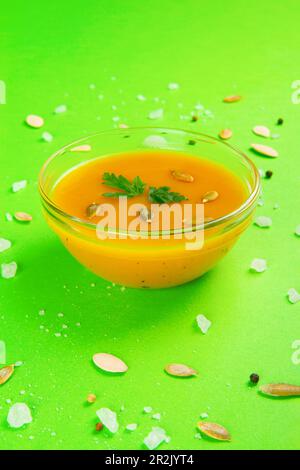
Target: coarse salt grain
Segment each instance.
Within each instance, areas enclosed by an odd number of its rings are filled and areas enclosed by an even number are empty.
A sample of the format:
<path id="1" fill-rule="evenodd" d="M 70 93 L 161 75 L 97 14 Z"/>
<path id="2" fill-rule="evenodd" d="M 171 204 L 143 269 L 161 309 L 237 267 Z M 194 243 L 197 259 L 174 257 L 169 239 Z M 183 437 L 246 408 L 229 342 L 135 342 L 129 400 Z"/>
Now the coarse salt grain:
<path id="1" fill-rule="evenodd" d="M 160 420 L 161 418 L 161 414 L 159 413 L 155 413 L 157 414 L 153 414 L 152 417 L 152 418 L 156 420 Z"/>
<path id="2" fill-rule="evenodd" d="M 5 217 L 8 222 L 12 222 L 13 220 L 13 216 L 9 213 L 7 212 L 5 215 Z"/>
<path id="3" fill-rule="evenodd" d="M 296 289 L 292 288 L 291 287 L 288 291 L 287 296 L 288 294 L 288 299 L 290 303 L 294 304 L 300 301 L 300 293 L 298 293 Z"/>
<path id="4" fill-rule="evenodd" d="M 57 106 L 54 111 L 55 114 L 59 114 L 64 113 L 67 111 L 67 106 L 63 104 L 58 106 Z"/>
<path id="5" fill-rule="evenodd" d="M 143 410 L 144 412 L 144 413 L 148 414 L 152 412 L 152 407 L 150 406 L 146 406 L 146 408 L 145 406 Z"/>
<path id="6" fill-rule="evenodd" d="M 8 240 L 3 238 L 0 238 L 0 252 L 3 252 L 10 248 L 12 244 L 11 241 Z"/>
<path id="7" fill-rule="evenodd" d="M 179 89 L 179 84 L 177 83 L 171 82 L 173 83 L 169 83 L 168 85 L 168 89 L 171 90 L 175 90 Z"/>
<path id="8" fill-rule="evenodd" d="M 112 433 L 116 433 L 119 429 L 119 425 L 117 419 L 117 414 L 113 411 L 108 408 L 102 408 L 98 410 L 97 410 L 96 414 L 103 425 Z"/>
<path id="9" fill-rule="evenodd" d="M 24 424 L 28 424 L 32 422 L 32 419 L 31 412 L 28 406 L 24 403 L 15 403 L 9 410 L 9 411 L 7 419 L 9 425 L 13 428 L 19 428 L 23 426 Z"/>
<path id="10" fill-rule="evenodd" d="M 262 228 L 267 228 L 272 226 L 272 219 L 269 217 L 263 216 L 259 216 L 255 219 L 254 224 Z"/>
<path id="11" fill-rule="evenodd" d="M 42 139 L 43 140 L 48 143 L 52 142 L 53 140 L 53 135 L 48 132 L 43 132 L 41 137 Z"/>
<path id="12" fill-rule="evenodd" d="M 12 191 L 15 193 L 22 189 L 24 189 L 27 185 L 27 180 L 22 180 L 20 181 L 14 182 L 12 185 Z"/>
<path id="13" fill-rule="evenodd" d="M 128 424 L 126 427 L 126 430 L 131 431 L 131 432 L 136 430 L 137 428 L 137 424 L 135 423 L 130 423 L 132 424 Z"/>
<path id="14" fill-rule="evenodd" d="M 251 263 L 250 268 L 251 270 L 259 273 L 264 272 L 267 268 L 267 263 L 265 259 L 261 259 L 258 258 L 254 259 L 253 260 Z"/>
<path id="15" fill-rule="evenodd" d="M 201 419 L 205 419 L 209 417 L 209 415 L 205 412 L 206 413 L 202 413 L 200 416 Z"/>
<path id="16" fill-rule="evenodd" d="M 155 110 L 150 112 L 148 116 L 149 119 L 154 120 L 159 119 L 163 117 L 163 114 L 164 112 L 162 108 Z"/>
<path id="17" fill-rule="evenodd" d="M 144 440 L 144 443 L 149 450 L 153 450 L 157 448 L 162 442 L 169 442 L 170 438 L 166 435 L 166 431 L 162 428 L 158 427 L 153 427 L 151 432 L 148 434 Z"/>
<path id="18" fill-rule="evenodd" d="M 298 225 L 295 229 L 295 234 L 300 237 L 300 225 Z"/>
<path id="19" fill-rule="evenodd" d="M 204 335 L 205 334 L 206 334 L 211 326 L 212 325 L 211 321 L 207 319 L 204 315 L 201 314 L 197 316 L 196 319 L 198 326 Z"/>
<path id="20" fill-rule="evenodd" d="M 14 262 L 9 263 L 5 263 L 1 264 L 1 272 L 2 278 L 8 279 L 13 278 L 15 277 L 17 270 L 17 263 L 13 261 Z"/>

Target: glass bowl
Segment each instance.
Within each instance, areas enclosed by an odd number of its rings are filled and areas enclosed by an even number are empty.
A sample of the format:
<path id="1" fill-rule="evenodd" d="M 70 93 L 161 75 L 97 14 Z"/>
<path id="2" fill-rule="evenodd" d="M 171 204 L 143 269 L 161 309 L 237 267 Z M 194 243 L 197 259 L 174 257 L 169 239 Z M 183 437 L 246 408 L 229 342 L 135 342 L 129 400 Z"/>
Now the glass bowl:
<path id="1" fill-rule="evenodd" d="M 202 275 L 213 267 L 230 249 L 251 222 L 260 192 L 260 180 L 258 171 L 250 159 L 238 150 L 224 142 L 206 135 L 185 130 L 149 127 L 122 129 L 100 132 L 67 145 L 50 157 L 42 167 L 39 178 L 39 188 L 44 214 L 49 225 L 58 236 L 67 249 L 79 262 L 102 278 L 125 286 L 139 288 L 163 288 L 179 285 L 190 281 Z M 118 154 L 133 151 L 143 150 L 147 148 L 169 150 L 186 153 L 210 160 L 224 166 L 236 175 L 247 189 L 245 200 L 239 208 L 217 219 L 206 221 L 200 225 L 192 225 L 188 231 L 196 233 L 201 232 L 203 236 L 203 244 L 197 249 L 187 249 L 184 237 L 179 240 L 171 230 L 168 239 L 163 239 L 161 232 L 156 239 L 137 239 L 129 243 L 127 237 L 121 237 L 117 230 L 110 230 L 113 234 L 111 238 L 102 239 L 97 236 L 97 225 L 64 212 L 53 200 L 53 191 L 56 185 L 66 173 L 78 166 L 103 156 Z M 88 145 L 92 148 L 87 152 L 71 152 L 72 147 Z"/>

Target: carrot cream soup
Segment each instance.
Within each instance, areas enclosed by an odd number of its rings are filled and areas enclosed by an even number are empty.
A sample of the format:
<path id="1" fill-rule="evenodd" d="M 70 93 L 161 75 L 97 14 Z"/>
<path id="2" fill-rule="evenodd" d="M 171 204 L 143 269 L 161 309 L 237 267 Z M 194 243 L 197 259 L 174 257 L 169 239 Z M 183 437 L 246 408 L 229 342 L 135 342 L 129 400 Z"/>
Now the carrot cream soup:
<path id="1" fill-rule="evenodd" d="M 239 171 L 238 165 L 229 165 L 230 161 L 208 158 L 205 152 L 195 152 L 197 140 L 188 140 L 190 147 L 185 149 L 159 148 L 134 148 L 118 153 L 93 153 L 92 158 L 82 157 L 92 151 L 92 143 L 67 148 L 50 159 L 50 166 L 64 155 L 60 169 L 45 167 L 40 180 L 41 190 L 47 221 L 73 256 L 96 274 L 110 281 L 133 287 L 150 288 L 168 287 L 185 283 L 200 276 L 214 266 L 229 250 L 251 221 L 253 207 L 249 207 L 249 201 L 252 197 L 255 174 L 252 181 Z M 251 165 L 247 160 L 247 171 L 252 170 Z M 225 145 L 216 140 L 216 145 Z"/>

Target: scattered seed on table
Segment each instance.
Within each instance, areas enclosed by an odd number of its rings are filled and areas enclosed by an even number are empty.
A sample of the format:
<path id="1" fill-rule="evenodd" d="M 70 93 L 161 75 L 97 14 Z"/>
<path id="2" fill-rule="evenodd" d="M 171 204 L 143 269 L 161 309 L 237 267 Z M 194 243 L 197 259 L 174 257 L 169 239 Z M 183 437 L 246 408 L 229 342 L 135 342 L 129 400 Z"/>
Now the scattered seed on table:
<path id="1" fill-rule="evenodd" d="M 220 131 L 219 136 L 221 139 L 226 140 L 230 139 L 232 137 L 233 133 L 231 129 L 224 129 Z"/>
<path id="2" fill-rule="evenodd" d="M 192 175 L 180 172 L 181 171 L 172 170 L 171 173 L 172 177 L 177 180 L 183 182 L 191 183 L 194 182 L 194 178 Z"/>
<path id="3" fill-rule="evenodd" d="M 170 363 L 172 364 L 167 364 L 164 369 L 169 375 L 181 377 L 189 377 L 198 375 L 198 372 L 194 369 L 184 364 Z"/>
<path id="4" fill-rule="evenodd" d="M 44 120 L 42 117 L 35 115 L 28 115 L 26 118 L 26 122 L 28 126 L 35 128 L 41 128 L 44 124 Z"/>
<path id="5" fill-rule="evenodd" d="M 14 372 L 14 365 L 9 365 L 11 366 L 6 366 L 1 368 L 0 371 L 0 385 L 2 385 L 7 382 Z"/>
<path id="6" fill-rule="evenodd" d="M 240 101 L 242 97 L 239 95 L 232 95 L 225 97 L 223 100 L 223 102 L 227 103 L 231 103 Z"/>
<path id="7" fill-rule="evenodd" d="M 101 431 L 103 428 L 104 427 L 102 423 L 101 422 L 97 422 L 95 427 L 96 431 Z"/>
<path id="8" fill-rule="evenodd" d="M 92 394 L 88 394 L 87 398 L 87 402 L 91 404 L 95 403 L 97 398 L 96 395 L 91 393 Z"/>
<path id="9" fill-rule="evenodd" d="M 257 126 L 256 126 L 252 129 L 253 133 L 259 136 L 266 137 L 264 138 L 269 138 L 271 134 L 270 130 L 267 127 L 259 125 Z"/>
<path id="10" fill-rule="evenodd" d="M 229 433 L 226 428 L 216 423 L 214 423 L 206 421 L 201 421 L 197 423 L 197 426 L 202 433 L 214 439 L 222 441 L 230 441 L 231 437 Z"/>
<path id="11" fill-rule="evenodd" d="M 282 125 L 284 122 L 283 118 L 278 118 L 277 123 L 277 125 Z"/>
<path id="12" fill-rule="evenodd" d="M 127 371 L 128 367 L 122 360 L 115 356 L 111 354 L 105 353 L 98 353 L 93 356 L 93 361 L 96 366 L 105 371 L 113 373 L 123 373 Z"/>
<path id="13" fill-rule="evenodd" d="M 268 384 L 260 386 L 259 390 L 264 394 L 276 397 L 283 397 L 300 396 L 300 386 L 288 384 L 280 383 L 278 384 Z"/>
<path id="14" fill-rule="evenodd" d="M 201 202 L 203 203 L 207 203 L 215 201 L 219 196 L 219 194 L 218 192 L 213 190 L 214 191 L 209 191 L 205 193 L 202 197 Z"/>
<path id="15" fill-rule="evenodd" d="M 273 148 L 265 145 L 259 144 L 254 144 L 251 144 L 251 148 L 261 155 L 268 157 L 275 158 L 279 156 L 278 152 Z"/>
<path id="16" fill-rule="evenodd" d="M 32 216 L 29 214 L 25 212 L 16 212 L 14 215 L 14 216 L 17 221 L 24 222 L 30 222 L 32 220 Z"/>
<path id="17" fill-rule="evenodd" d="M 259 375 L 256 373 L 252 373 L 249 378 L 251 383 L 253 384 L 257 384 L 259 381 Z"/>

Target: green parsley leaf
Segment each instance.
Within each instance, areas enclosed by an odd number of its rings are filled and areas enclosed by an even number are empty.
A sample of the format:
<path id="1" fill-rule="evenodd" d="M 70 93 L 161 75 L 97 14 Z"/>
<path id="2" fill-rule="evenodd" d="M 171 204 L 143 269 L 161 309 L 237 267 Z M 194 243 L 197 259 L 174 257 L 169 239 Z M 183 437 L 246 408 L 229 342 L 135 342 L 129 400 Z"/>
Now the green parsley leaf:
<path id="1" fill-rule="evenodd" d="M 162 204 L 162 203 L 166 203 L 179 202 L 185 200 L 187 200 L 187 198 L 179 193 L 170 191 L 170 187 L 165 186 L 157 188 L 151 186 L 149 189 L 148 199 L 149 197 L 150 202 Z"/>
<path id="2" fill-rule="evenodd" d="M 141 178 L 138 176 L 134 178 L 131 183 L 126 177 L 120 175 L 118 176 L 113 173 L 104 172 L 103 179 L 102 183 L 113 188 L 115 188 L 123 192 L 108 192 L 103 194 L 103 196 L 110 197 L 118 197 L 125 196 L 129 198 L 143 194 L 146 184 L 142 182 Z"/>

